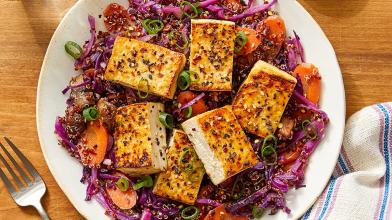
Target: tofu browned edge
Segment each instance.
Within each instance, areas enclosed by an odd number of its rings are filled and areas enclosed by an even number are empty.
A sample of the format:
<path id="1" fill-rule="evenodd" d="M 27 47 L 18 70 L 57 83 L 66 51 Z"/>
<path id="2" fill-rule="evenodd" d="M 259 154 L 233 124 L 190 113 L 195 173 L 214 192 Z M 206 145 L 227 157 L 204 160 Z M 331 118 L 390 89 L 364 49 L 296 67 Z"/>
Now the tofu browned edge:
<path id="1" fill-rule="evenodd" d="M 123 37 L 117 37 L 114 43 L 113 52 L 109 60 L 104 76 L 106 80 L 112 81 L 134 89 L 171 99 L 172 99 L 176 90 L 178 76 L 184 67 L 186 62 L 186 58 L 184 54 L 169 50 L 169 49 L 153 44 Z"/>
<path id="2" fill-rule="evenodd" d="M 215 109 L 196 116 L 182 123 L 182 127 L 187 134 L 190 140 L 193 144 L 196 152 L 198 156 L 203 163 L 207 174 L 215 185 L 219 184 L 242 171 L 255 165 L 258 161 L 257 156 L 241 127 L 235 118 L 230 106 L 226 106 L 221 108 Z"/>
<path id="3" fill-rule="evenodd" d="M 164 105 L 161 103 L 145 102 L 147 103 L 138 103 L 118 108 L 115 118 L 115 130 L 114 134 L 115 154 L 117 169 L 132 176 L 139 176 L 139 175 L 156 173 L 166 169 L 166 129 L 159 121 L 159 112 L 164 111 Z"/>
<path id="4" fill-rule="evenodd" d="M 190 89 L 192 90 L 205 91 L 230 91 L 232 87 L 232 75 L 234 55 L 234 42 L 236 35 L 235 23 L 230 21 L 207 19 L 191 19 L 191 43 L 189 60 L 190 64 L 189 70 L 199 76 L 198 80 L 191 82 Z"/>
<path id="5" fill-rule="evenodd" d="M 237 119 L 245 131 L 261 137 L 265 137 L 271 134 L 274 134 L 277 128 L 289 100 L 295 87 L 297 82 L 296 78 L 272 65 L 260 60 L 255 63 L 248 76 L 240 87 L 233 101 L 233 111 Z"/>
<path id="6" fill-rule="evenodd" d="M 167 152 L 167 170 L 159 173 L 153 189 L 153 193 L 159 196 L 171 199 L 180 202 L 192 205 L 194 204 L 197 198 L 198 192 L 204 176 L 205 170 L 202 163 L 197 156 L 194 150 L 193 144 L 190 141 L 184 131 L 173 129 L 173 134 L 170 140 Z M 184 170 L 179 163 L 186 148 L 192 155 L 191 160 L 192 166 L 192 170 Z"/>

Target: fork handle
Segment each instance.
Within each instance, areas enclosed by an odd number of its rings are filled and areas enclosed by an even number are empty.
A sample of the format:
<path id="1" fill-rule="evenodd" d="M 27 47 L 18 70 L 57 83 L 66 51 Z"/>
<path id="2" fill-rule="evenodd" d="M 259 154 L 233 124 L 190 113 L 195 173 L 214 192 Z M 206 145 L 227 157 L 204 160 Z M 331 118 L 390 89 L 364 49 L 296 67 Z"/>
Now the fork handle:
<path id="1" fill-rule="evenodd" d="M 50 220 L 49 216 L 48 215 L 43 207 L 40 202 L 34 205 L 34 206 L 37 210 L 40 215 L 42 220 Z"/>

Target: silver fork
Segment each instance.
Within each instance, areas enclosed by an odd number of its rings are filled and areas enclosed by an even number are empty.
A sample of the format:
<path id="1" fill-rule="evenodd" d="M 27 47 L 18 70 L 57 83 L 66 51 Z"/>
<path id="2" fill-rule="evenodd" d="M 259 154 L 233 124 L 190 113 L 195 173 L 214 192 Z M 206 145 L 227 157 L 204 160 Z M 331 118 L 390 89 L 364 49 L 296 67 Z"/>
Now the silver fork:
<path id="1" fill-rule="evenodd" d="M 15 160 L 0 141 L 0 146 L 8 157 L 9 159 L 16 168 L 17 171 L 24 180 L 25 184 L 22 181 L 16 174 L 14 170 L 10 166 L 0 152 L 0 159 L 3 163 L 13 178 L 15 182 L 19 189 L 16 189 L 0 167 L 0 176 L 12 197 L 19 206 L 34 206 L 39 213 L 42 219 L 46 220 L 50 220 L 48 215 L 42 206 L 41 201 L 42 196 L 45 194 L 46 190 L 45 184 L 37 171 L 28 160 L 10 140 L 6 137 L 4 138 L 9 145 L 22 162 L 25 167 L 29 173 L 30 177 L 24 172 L 22 168 Z"/>

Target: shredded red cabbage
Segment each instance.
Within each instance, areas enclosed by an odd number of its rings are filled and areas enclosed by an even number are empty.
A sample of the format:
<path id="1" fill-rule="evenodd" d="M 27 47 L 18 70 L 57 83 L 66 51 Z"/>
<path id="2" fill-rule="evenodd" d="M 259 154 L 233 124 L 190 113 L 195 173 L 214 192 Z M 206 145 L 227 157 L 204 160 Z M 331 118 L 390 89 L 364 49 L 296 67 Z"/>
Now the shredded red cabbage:
<path id="1" fill-rule="evenodd" d="M 152 215 L 149 209 L 144 209 L 141 217 L 141 220 L 150 220 L 152 219 Z"/>
<path id="2" fill-rule="evenodd" d="M 234 21 L 236 21 L 243 18 L 253 15 L 257 13 L 263 12 L 269 9 L 276 3 L 277 3 L 277 0 L 272 0 L 272 1 L 266 4 L 259 5 L 255 6 L 253 6 L 249 8 L 242 13 L 231 17 L 227 18 L 227 20 Z"/>
<path id="3" fill-rule="evenodd" d="M 217 207 L 223 204 L 221 203 L 211 199 L 201 198 L 202 199 L 198 199 L 197 198 L 196 203 L 204 205 L 208 205 L 210 206 Z"/>

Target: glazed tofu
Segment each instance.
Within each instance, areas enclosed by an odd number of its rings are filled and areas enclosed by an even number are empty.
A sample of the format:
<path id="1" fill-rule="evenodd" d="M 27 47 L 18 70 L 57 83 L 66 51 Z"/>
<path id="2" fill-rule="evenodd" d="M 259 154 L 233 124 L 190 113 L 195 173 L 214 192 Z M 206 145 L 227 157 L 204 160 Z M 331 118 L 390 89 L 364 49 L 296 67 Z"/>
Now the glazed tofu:
<path id="1" fill-rule="evenodd" d="M 162 172 L 158 175 L 157 180 L 153 189 L 153 193 L 159 196 L 171 199 L 180 202 L 192 205 L 194 204 L 205 172 L 202 162 L 199 159 L 192 145 L 187 136 L 183 131 L 175 129 L 169 144 L 169 148 L 167 154 L 168 165 L 166 171 Z"/>
<path id="2" fill-rule="evenodd" d="M 134 89 L 171 99 L 173 98 L 176 88 L 177 77 L 184 67 L 186 60 L 185 55 L 157 45 L 123 37 L 117 37 L 113 49 L 104 77 L 107 80 L 115 82 Z"/>
<path id="3" fill-rule="evenodd" d="M 190 86 L 191 90 L 208 91 L 230 91 L 232 87 L 232 75 L 234 51 L 234 41 L 236 36 L 235 23 L 229 21 L 206 19 L 193 19 L 191 22 L 191 47 L 189 60 L 190 64 L 190 71 L 194 72 L 197 76 L 198 80 L 193 81 Z"/>
<path id="4" fill-rule="evenodd" d="M 232 104 L 234 114 L 244 130 L 261 137 L 265 137 L 271 134 L 274 134 L 280 121 L 287 104 L 297 83 L 296 78 L 285 72 L 263 61 L 258 61 L 253 67 L 248 76 L 241 86 Z"/>
<path id="5" fill-rule="evenodd" d="M 231 106 L 226 106 L 221 108 L 215 109 L 196 116 L 182 123 L 184 130 L 193 144 L 195 148 L 196 153 L 203 163 L 206 171 L 212 182 L 216 185 L 221 183 L 230 177 L 246 169 L 255 165 L 258 161 L 255 153 L 240 125 L 237 121 L 232 111 Z"/>
<path id="6" fill-rule="evenodd" d="M 165 127 L 159 122 L 159 112 L 163 112 L 164 108 L 163 104 L 149 102 L 147 103 L 141 103 L 133 104 L 119 108 L 115 117 L 115 130 L 114 134 L 115 154 L 118 170 L 122 171 L 132 176 L 138 176 L 144 174 L 150 174 L 159 172 L 166 169 L 166 132 Z"/>

